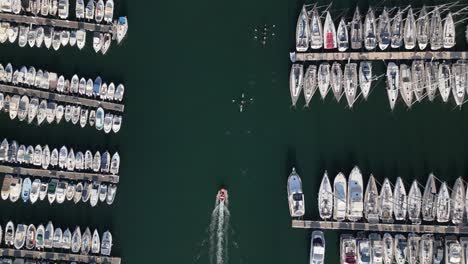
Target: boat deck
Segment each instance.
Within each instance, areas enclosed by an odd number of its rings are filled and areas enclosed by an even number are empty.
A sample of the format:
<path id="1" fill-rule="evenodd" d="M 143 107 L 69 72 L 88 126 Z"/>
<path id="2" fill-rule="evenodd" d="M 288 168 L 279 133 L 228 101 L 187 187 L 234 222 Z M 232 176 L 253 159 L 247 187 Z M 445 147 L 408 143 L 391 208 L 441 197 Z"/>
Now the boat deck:
<path id="1" fill-rule="evenodd" d="M 4 257 L 23 258 L 42 260 L 59 261 L 65 261 L 70 262 L 74 261 L 80 263 L 92 263 L 121 264 L 121 258 L 116 257 L 96 256 L 67 253 L 44 252 L 40 251 L 20 250 L 6 248 L 0 248 L 0 255 Z"/>
<path id="2" fill-rule="evenodd" d="M 381 223 L 377 224 L 373 224 L 356 222 L 343 222 L 321 221 L 295 220 L 292 220 L 292 227 L 295 228 L 314 229 L 329 230 L 343 230 L 362 231 L 385 232 L 414 233 L 423 233 L 446 234 L 461 234 L 465 235 L 468 234 L 468 226 L 460 226 L 438 225 L 430 225 L 392 224 L 385 224 Z"/>
<path id="3" fill-rule="evenodd" d="M 40 17 L 20 15 L 5 13 L 0 13 L 0 21 L 33 25 L 58 27 L 72 29 L 84 29 L 87 31 L 96 31 L 106 33 L 113 33 L 114 29 L 112 25 L 102 24 L 98 24 L 81 21 L 74 21 L 59 19 Z"/>
<path id="4" fill-rule="evenodd" d="M 84 106 L 96 108 L 101 107 L 106 110 L 120 112 L 124 112 L 124 105 L 116 103 L 109 102 L 86 98 L 69 95 L 60 94 L 52 92 L 45 90 L 41 90 L 2 84 L 0 84 L 0 92 L 22 95 L 25 95 L 31 97 L 37 97 L 42 99 L 51 100 L 72 104 L 76 104 Z"/>
<path id="5" fill-rule="evenodd" d="M 115 183 L 119 183 L 119 175 L 112 175 L 95 173 L 91 173 L 68 171 L 48 170 L 33 168 L 15 167 L 17 166 L 0 165 L 0 173 L 10 174 L 15 175 L 19 174 L 20 175 L 35 177 L 57 178 L 62 179 L 76 180 L 93 181 Z"/>
<path id="6" fill-rule="evenodd" d="M 418 59 L 431 60 L 449 60 L 468 59 L 468 52 L 460 51 L 389 51 L 385 52 L 324 52 L 302 53 L 298 53 L 294 52 L 290 53 L 290 58 L 292 62 L 321 61 L 337 61 L 360 60 L 414 60 Z"/>

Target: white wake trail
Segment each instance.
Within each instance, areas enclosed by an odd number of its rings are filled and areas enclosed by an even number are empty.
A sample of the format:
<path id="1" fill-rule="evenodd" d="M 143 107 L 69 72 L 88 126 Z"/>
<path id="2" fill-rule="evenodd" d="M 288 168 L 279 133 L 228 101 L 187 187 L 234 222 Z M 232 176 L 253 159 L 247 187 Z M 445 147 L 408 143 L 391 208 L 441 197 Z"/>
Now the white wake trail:
<path id="1" fill-rule="evenodd" d="M 230 214 L 228 209 L 224 202 L 217 201 L 213 210 L 212 215 L 210 226 L 209 234 L 210 238 L 210 250 L 209 248 L 210 262 L 212 264 L 226 264 L 228 261 L 228 240 L 229 224 Z"/>

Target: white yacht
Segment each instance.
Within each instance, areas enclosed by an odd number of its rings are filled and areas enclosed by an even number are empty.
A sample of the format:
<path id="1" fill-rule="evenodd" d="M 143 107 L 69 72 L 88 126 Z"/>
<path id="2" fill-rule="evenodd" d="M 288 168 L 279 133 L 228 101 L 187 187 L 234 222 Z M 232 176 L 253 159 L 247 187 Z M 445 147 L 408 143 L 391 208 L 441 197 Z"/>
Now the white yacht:
<path id="1" fill-rule="evenodd" d="M 417 235 L 413 233 L 409 233 L 411 234 L 408 234 L 408 254 L 407 256 L 409 264 L 415 264 L 419 263 L 418 261 L 420 253 L 420 247 L 419 249 L 420 243 L 420 237 Z"/>
<path id="2" fill-rule="evenodd" d="M 359 84 L 364 101 L 365 99 L 366 101 L 369 95 L 372 82 L 372 65 L 370 61 L 361 61 L 359 65 Z"/>
<path id="3" fill-rule="evenodd" d="M 361 19 L 360 11 L 358 6 L 357 5 L 351 23 L 350 38 L 351 44 L 351 48 L 355 50 L 357 49 L 361 49 L 362 48 L 363 38 L 363 25 Z"/>
<path id="4" fill-rule="evenodd" d="M 347 26 L 345 22 L 344 18 L 341 18 L 340 22 L 338 26 L 337 35 L 337 43 L 338 49 L 341 53 L 342 52 L 346 51 L 349 47 L 349 38 Z"/>
<path id="5" fill-rule="evenodd" d="M 391 25 L 389 15 L 386 7 L 384 7 L 384 8 L 381 15 L 379 16 L 377 28 L 377 40 L 380 50 L 386 50 L 389 45 L 390 45 L 391 39 L 390 40 L 391 34 Z"/>
<path id="6" fill-rule="evenodd" d="M 305 107 L 308 107 L 312 98 L 315 93 L 317 89 L 317 67 L 314 65 L 309 65 L 306 71 L 304 78 L 303 90 L 305 101 Z"/>
<path id="7" fill-rule="evenodd" d="M 385 179 L 382 186 L 380 194 L 380 219 L 385 223 L 392 223 L 393 221 L 393 216 L 394 204 L 393 193 L 392 188 L 388 179 L 389 178 L 385 178 Z"/>
<path id="8" fill-rule="evenodd" d="M 99 254 L 100 252 L 100 243 L 101 245 L 99 234 L 97 230 L 98 229 L 95 229 L 92 236 L 91 247 L 91 253 L 95 254 Z"/>
<path id="9" fill-rule="evenodd" d="M 91 247 L 91 241 L 92 239 L 90 229 L 87 227 L 84 232 L 81 239 L 82 244 L 81 245 L 81 254 L 84 255 L 88 255 L 90 251 Z"/>
<path id="10" fill-rule="evenodd" d="M 61 228 L 55 228 L 54 234 L 53 237 L 53 242 L 52 247 L 57 249 L 62 248 L 62 242 L 63 232 Z"/>
<path id="11" fill-rule="evenodd" d="M 324 235 L 322 231 L 313 231 L 312 234 L 311 239 L 310 260 L 310 264 L 322 264 L 326 262 L 324 262 L 325 256 L 325 240 Z"/>
<path id="12" fill-rule="evenodd" d="M 393 22 L 391 26 L 391 48 L 399 48 L 402 46 L 403 42 L 403 29 L 404 29 L 402 16 L 402 12 L 400 8 L 398 8 L 396 15 L 392 18 Z"/>
<path id="13" fill-rule="evenodd" d="M 449 49 L 455 46 L 456 42 L 455 41 L 455 26 L 451 12 L 448 12 L 448 13 L 444 20 L 443 29 L 443 48 L 448 49 Z"/>
<path id="14" fill-rule="evenodd" d="M 370 264 L 371 258 L 370 254 L 371 256 L 370 241 L 366 237 L 362 237 L 357 239 L 357 257 L 358 263 L 366 264 Z"/>
<path id="15" fill-rule="evenodd" d="M 346 63 L 345 66 L 343 77 L 344 83 L 344 90 L 348 104 L 348 108 L 352 108 L 354 104 L 357 97 L 358 76 L 357 71 L 357 64 L 355 63 Z"/>
<path id="16" fill-rule="evenodd" d="M 382 240 L 380 234 L 375 233 L 371 233 L 369 236 L 370 244 L 370 263 L 377 264 L 381 264 L 383 263 L 383 259 L 384 245 Z"/>
<path id="17" fill-rule="evenodd" d="M 383 262 L 381 263 L 388 264 L 393 264 L 394 256 L 394 242 L 393 238 L 389 233 L 385 233 L 383 237 Z"/>
<path id="18" fill-rule="evenodd" d="M 95 17 L 94 15 L 95 20 L 97 23 L 101 23 L 104 17 L 104 1 L 102 0 L 98 0 L 95 5 Z"/>
<path id="19" fill-rule="evenodd" d="M 364 215 L 365 217 L 369 223 L 378 223 L 379 221 L 379 215 L 380 207 L 379 198 L 379 194 L 375 180 L 374 176 L 371 174 L 368 181 L 364 197 Z"/>
<path id="20" fill-rule="evenodd" d="M 422 211 L 421 209 L 423 220 L 429 222 L 435 220 L 436 215 L 437 197 L 437 189 L 434 175 L 431 173 L 428 178 L 426 184 L 423 196 L 422 197 Z"/>
<path id="21" fill-rule="evenodd" d="M 343 91 L 343 71 L 342 71 L 340 63 L 336 62 L 335 61 L 332 65 L 331 70 L 331 77 L 330 79 L 332 90 L 336 100 L 339 102 L 340 99 Z"/>
<path id="22" fill-rule="evenodd" d="M 412 106 L 413 102 L 413 94 L 414 96 L 413 87 L 411 70 L 410 66 L 409 68 L 406 64 L 401 64 L 400 67 L 400 93 L 403 100 L 409 109 Z"/>
<path id="23" fill-rule="evenodd" d="M 425 6 L 424 5 L 420 11 L 418 19 L 416 21 L 416 36 L 419 49 L 422 50 L 426 49 L 427 46 L 429 41 L 429 33 L 430 28 L 429 21 L 429 16 L 428 14 Z"/>
<path id="24" fill-rule="evenodd" d="M 319 66 L 317 75 L 318 75 L 318 85 L 319 91 L 322 99 L 323 101 L 328 93 L 330 86 L 330 65 L 327 63 L 323 63 Z"/>
<path id="25" fill-rule="evenodd" d="M 401 177 L 398 177 L 395 184 L 393 197 L 394 199 L 394 215 L 396 220 L 406 220 L 407 210 L 407 195 L 405 187 Z"/>
<path id="26" fill-rule="evenodd" d="M 452 90 L 453 82 L 451 73 L 451 69 L 449 64 L 444 62 L 439 65 L 438 70 L 438 86 L 441 97 L 443 102 L 447 103 L 449 98 Z"/>
<path id="27" fill-rule="evenodd" d="M 453 224 L 458 225 L 462 224 L 464 219 L 465 205 L 465 201 L 466 197 L 465 192 L 465 188 L 463 180 L 460 176 L 456 181 L 452 190 L 451 199 L 451 219 Z"/>
<path id="28" fill-rule="evenodd" d="M 441 185 L 439 192 L 437 196 L 437 213 L 436 211 L 437 221 L 440 223 L 445 223 L 449 221 L 450 220 L 451 204 L 450 194 L 446 184 L 444 181 Z"/>
<path id="29" fill-rule="evenodd" d="M 416 35 L 416 23 L 412 8 L 410 7 L 408 11 L 404 26 L 404 33 L 403 37 L 404 41 L 405 49 L 409 50 L 414 48 L 416 45 L 416 40 L 417 42 Z"/>
<path id="30" fill-rule="evenodd" d="M 293 64 L 291 69 L 290 76 L 290 85 L 289 83 L 292 103 L 292 106 L 296 106 L 297 101 L 300 95 L 301 91 L 303 87 L 303 65 L 299 64 Z M 104 114 L 102 108 L 99 108 L 98 109 L 96 115 L 96 127 L 98 130 L 102 129 L 103 124 L 100 121 L 98 127 L 98 116 L 102 118 L 100 115 L 100 109 L 101 109 L 102 113 L 102 116 Z"/>
<path id="31" fill-rule="evenodd" d="M 341 221 L 345 220 L 346 216 L 347 208 L 347 182 L 345 177 L 341 172 L 335 177 L 334 182 L 334 206 L 333 219 L 337 221 Z"/>
<path id="32" fill-rule="evenodd" d="M 435 99 L 438 88 L 439 81 L 438 80 L 438 67 L 439 63 L 437 62 L 426 62 L 425 65 L 424 69 L 425 69 L 424 75 L 426 86 L 428 100 L 432 102 Z"/>
<path id="33" fill-rule="evenodd" d="M 314 6 L 311 13 L 312 13 L 310 21 L 310 47 L 313 49 L 318 49 L 322 48 L 323 44 L 323 29 L 322 25 L 321 18 L 316 7 Z"/>
<path id="34" fill-rule="evenodd" d="M 369 7 L 368 11 L 365 18 L 364 27 L 364 45 L 367 50 L 373 50 L 375 49 L 377 45 L 376 32 L 376 24 L 375 15 L 373 10 L 372 7 Z"/>
<path id="35" fill-rule="evenodd" d="M 348 182 L 347 205 L 347 211 L 346 218 L 351 221 L 357 221 L 361 219 L 363 214 L 364 205 L 363 204 L 363 184 L 362 175 L 358 167 L 354 167 L 349 176 Z"/>
<path id="36" fill-rule="evenodd" d="M 343 234 L 340 238 L 340 263 L 343 264 L 352 264 L 357 263 L 357 252 L 356 239 L 354 239 L 351 235 L 347 234 Z"/>
<path id="37" fill-rule="evenodd" d="M 453 79 L 452 90 L 453 96 L 455 100 L 456 105 L 461 107 L 464 102 L 465 94 L 465 86 L 467 82 L 466 71 L 466 65 L 458 62 L 452 64 L 452 75 Z"/>
<path id="38" fill-rule="evenodd" d="M 439 7 L 435 7 L 433 11 L 431 12 L 433 13 L 431 18 L 430 27 L 430 40 L 431 50 L 439 50 L 443 45 L 443 31 L 442 20 L 440 14 Z"/>
<path id="39" fill-rule="evenodd" d="M 423 234 L 421 237 L 419 249 L 420 249 L 419 258 L 419 262 L 422 264 L 429 264 L 433 262 L 434 248 L 434 242 L 433 235 L 431 234 Z"/>
<path id="40" fill-rule="evenodd" d="M 304 197 L 302 190 L 302 182 L 294 167 L 293 167 L 291 173 L 288 178 L 287 190 L 288 192 L 288 198 L 290 213 L 291 217 L 299 217 L 303 216 L 305 212 L 305 208 Z"/>
<path id="41" fill-rule="evenodd" d="M 324 24 L 323 37 L 323 41 L 324 49 L 336 49 L 337 47 L 337 42 L 336 29 L 332 19 L 329 11 L 326 11 L 326 16 Z"/>
<path id="42" fill-rule="evenodd" d="M 333 209 L 333 192 L 330 181 L 328 177 L 326 170 L 323 176 L 319 190 L 318 198 L 319 212 L 321 218 L 324 219 L 329 219 L 332 217 Z"/>
<path id="43" fill-rule="evenodd" d="M 413 224 L 419 224 L 421 221 L 421 206 L 422 196 L 417 180 L 414 180 L 411 186 L 408 196 L 408 204 L 407 209 L 408 213 L 408 217 Z"/>
<path id="44" fill-rule="evenodd" d="M 397 234 L 395 235 L 394 248 L 394 254 L 395 260 L 397 264 L 405 264 L 408 256 L 408 252 L 407 241 L 405 236 L 401 234 Z"/>
<path id="45" fill-rule="evenodd" d="M 62 246 L 63 249 L 67 249 L 67 250 L 71 249 L 72 237 L 71 231 L 67 228 L 63 233 L 61 246 Z"/>
<path id="46" fill-rule="evenodd" d="M 310 33 L 309 24 L 309 19 L 307 11 L 304 4 L 302 8 L 297 21 L 296 30 L 296 51 L 300 52 L 304 52 L 308 50 L 309 44 Z"/>

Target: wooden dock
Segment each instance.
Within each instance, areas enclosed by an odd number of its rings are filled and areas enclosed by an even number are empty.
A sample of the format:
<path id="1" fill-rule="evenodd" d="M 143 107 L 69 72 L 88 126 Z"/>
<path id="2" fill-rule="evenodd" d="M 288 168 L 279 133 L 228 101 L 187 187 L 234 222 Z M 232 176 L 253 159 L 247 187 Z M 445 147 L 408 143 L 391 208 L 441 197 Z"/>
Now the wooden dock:
<path id="1" fill-rule="evenodd" d="M 52 100 L 72 104 L 76 104 L 84 106 L 96 108 L 101 107 L 106 110 L 120 112 L 124 112 L 124 105 L 115 103 L 80 97 L 69 95 L 60 94 L 52 92 L 45 90 L 34 89 L 2 84 L 0 84 L 0 92 L 22 95 L 25 95 L 30 97 L 37 97 L 41 99 Z"/>
<path id="2" fill-rule="evenodd" d="M 345 230 L 360 231 L 383 232 L 412 233 L 423 233 L 446 234 L 455 234 L 468 235 L 468 226 L 459 226 L 437 225 L 430 225 L 392 224 L 385 224 L 381 223 L 377 224 L 362 223 L 356 222 L 344 222 L 322 221 L 293 220 L 292 220 L 292 227 L 295 228 L 314 229 L 329 230 Z"/>
<path id="3" fill-rule="evenodd" d="M 119 175 L 113 175 L 94 173 L 68 171 L 48 170 L 33 168 L 16 167 L 4 165 L 0 165 L 0 173 L 10 174 L 15 175 L 21 175 L 34 177 L 38 177 L 53 178 L 74 180 L 79 181 L 79 180 L 88 181 L 93 181 L 114 183 L 119 183 Z"/>
<path id="4" fill-rule="evenodd" d="M 0 248 L 0 254 L 2 257 L 21 258 L 34 259 L 38 260 L 61 261 L 83 263 L 88 263 L 111 264 L 121 264 L 121 258 L 115 257 L 98 256 L 86 255 L 82 255 L 70 253 L 42 252 L 44 251 L 19 250 L 6 248 Z"/>
<path id="5" fill-rule="evenodd" d="M 71 29 L 83 29 L 87 31 L 96 31 L 106 33 L 113 33 L 114 29 L 112 25 L 90 23 L 82 21 L 74 21 L 59 19 L 40 17 L 20 15 L 5 13 L 0 13 L 0 21 L 15 23 L 25 24 L 32 25 L 30 24 L 41 26 L 48 26 L 64 28 Z"/>
<path id="6" fill-rule="evenodd" d="M 431 60 L 449 60 L 468 59 L 468 52 L 460 51 L 391 51 L 387 52 L 325 52 L 303 53 L 298 53 L 294 52 L 290 53 L 290 58 L 292 62 L 321 61 L 346 61 L 351 60 L 355 61 L 360 60 L 414 60 L 418 59 Z"/>

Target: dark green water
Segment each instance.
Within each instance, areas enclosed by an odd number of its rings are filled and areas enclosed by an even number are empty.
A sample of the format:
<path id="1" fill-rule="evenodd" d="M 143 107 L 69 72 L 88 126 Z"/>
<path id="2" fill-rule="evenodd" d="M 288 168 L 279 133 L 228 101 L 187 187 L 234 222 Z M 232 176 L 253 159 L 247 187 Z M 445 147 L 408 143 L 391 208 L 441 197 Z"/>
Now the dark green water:
<path id="1" fill-rule="evenodd" d="M 308 219 L 318 219 L 316 208 L 317 189 L 324 169 L 333 175 L 340 171 L 348 173 L 356 163 L 365 175 L 365 181 L 372 172 L 380 182 L 387 176 L 393 181 L 398 175 L 404 178 L 408 187 L 414 177 L 423 182 L 430 171 L 453 184 L 455 178 L 466 174 L 468 109 L 456 110 L 453 104 L 425 103 L 416 105 L 409 112 L 400 101 L 395 112 L 390 112 L 383 84 L 372 91 L 368 102 L 358 102 L 350 112 L 343 103 L 336 104 L 329 95 L 324 102 L 314 97 L 310 110 L 291 109 L 288 85 L 290 64 L 287 53 L 295 47 L 293 40 L 296 21 L 302 2 L 280 1 L 189 1 L 116 1 L 117 14 L 128 15 L 130 26 L 128 36 L 120 47 L 111 47 L 107 56 L 95 55 L 89 43 L 84 53 L 68 47 L 57 52 L 6 45 L 0 46 L 0 61 L 5 64 L 10 61 L 15 65 L 32 65 L 53 71 L 92 77 L 100 75 L 105 79 L 126 84 L 124 124 L 118 135 L 108 135 L 90 128 L 80 129 L 69 124 L 36 127 L 8 119 L 6 114 L 0 116 L 1 136 L 15 139 L 26 144 L 68 145 L 76 149 L 119 150 L 121 157 L 121 178 L 116 200 L 112 206 L 56 205 L 51 207 L 42 202 L 33 206 L 2 201 L 0 221 L 4 223 L 10 219 L 31 223 L 45 222 L 50 219 L 60 226 L 88 225 L 112 230 L 115 242 L 112 254 L 123 257 L 123 263 L 209 263 L 207 230 L 217 190 L 226 185 L 230 194 L 231 229 L 229 240 L 229 263 L 308 263 L 310 230 L 292 230 L 286 200 L 286 180 L 292 165 L 296 166 L 303 180 Z M 327 263 L 338 263 L 338 233 L 327 232 Z M 254 38 L 254 28 L 261 30 L 264 24 L 275 25 L 275 37 L 269 39 L 265 49 Z M 255 101 L 242 114 L 232 102 L 243 90 Z M 354 7 L 355 3 L 341 1 L 335 4 L 336 8 Z M 383 72 L 383 64 L 374 65 L 375 72 Z M 360 1 L 361 10 L 367 10 L 366 2 Z M 407 3 L 388 2 L 387 6 Z"/>

